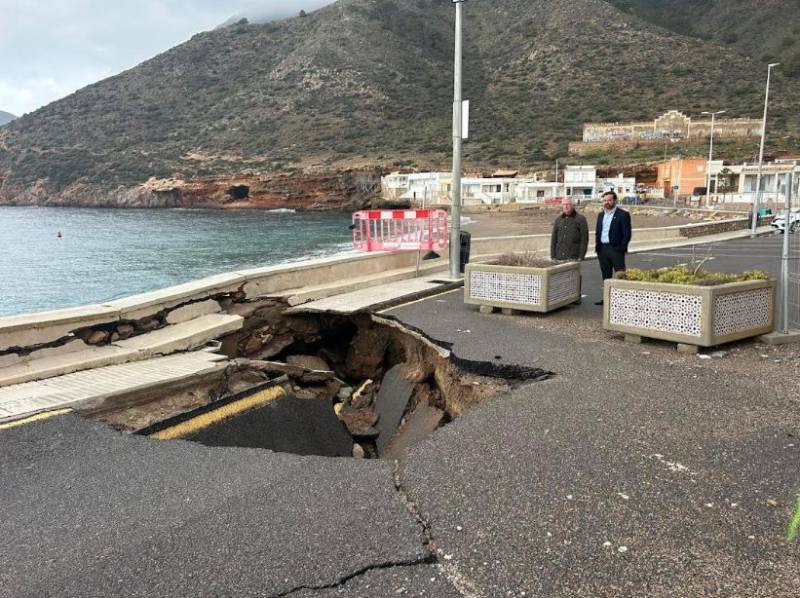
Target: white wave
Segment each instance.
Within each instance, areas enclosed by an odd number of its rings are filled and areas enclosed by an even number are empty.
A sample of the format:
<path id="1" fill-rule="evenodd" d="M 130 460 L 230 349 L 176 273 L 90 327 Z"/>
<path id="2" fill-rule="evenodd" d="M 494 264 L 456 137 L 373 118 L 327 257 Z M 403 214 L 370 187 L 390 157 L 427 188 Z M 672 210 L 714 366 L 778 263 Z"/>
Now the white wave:
<path id="1" fill-rule="evenodd" d="M 270 213 L 280 213 L 295 214 L 297 210 L 285 208 L 279 208 L 277 209 L 272 209 L 267 211 Z"/>

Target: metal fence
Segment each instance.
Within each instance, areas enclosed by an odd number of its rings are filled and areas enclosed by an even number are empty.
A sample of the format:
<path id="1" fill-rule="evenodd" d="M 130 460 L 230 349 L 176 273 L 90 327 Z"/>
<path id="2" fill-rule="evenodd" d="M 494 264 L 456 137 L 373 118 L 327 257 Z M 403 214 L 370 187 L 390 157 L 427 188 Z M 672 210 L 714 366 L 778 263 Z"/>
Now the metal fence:
<path id="1" fill-rule="evenodd" d="M 800 204 L 798 190 L 794 185 L 793 176 L 789 175 L 783 210 L 777 212 L 776 217 L 783 216 L 783 241 L 781 265 L 779 311 L 778 329 L 782 332 L 788 332 L 792 329 L 800 329 L 800 223 L 796 222 L 797 216 L 795 212 Z"/>
<path id="2" fill-rule="evenodd" d="M 788 320 L 789 328 L 796 329 L 800 329 L 800 229 L 793 234 L 789 234 L 789 256 L 788 281 Z M 796 206 L 799 204 L 795 196 L 793 204 Z"/>

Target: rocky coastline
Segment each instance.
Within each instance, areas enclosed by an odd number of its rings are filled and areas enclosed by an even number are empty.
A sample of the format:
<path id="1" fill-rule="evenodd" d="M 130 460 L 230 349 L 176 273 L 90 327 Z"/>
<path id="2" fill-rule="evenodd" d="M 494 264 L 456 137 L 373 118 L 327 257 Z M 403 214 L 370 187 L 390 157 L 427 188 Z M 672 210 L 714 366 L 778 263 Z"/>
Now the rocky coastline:
<path id="1" fill-rule="evenodd" d="M 188 179 L 177 177 L 165 179 L 152 178 L 141 184 L 115 187 L 88 183 L 74 183 L 62 188 L 55 188 L 44 179 L 28 186 L 0 183 L 0 206 L 86 207 L 97 208 L 199 208 L 222 209 L 290 209 L 300 211 L 351 211 L 375 206 L 380 196 L 380 170 L 346 170 L 320 173 L 276 173 L 252 175 L 211 177 Z"/>

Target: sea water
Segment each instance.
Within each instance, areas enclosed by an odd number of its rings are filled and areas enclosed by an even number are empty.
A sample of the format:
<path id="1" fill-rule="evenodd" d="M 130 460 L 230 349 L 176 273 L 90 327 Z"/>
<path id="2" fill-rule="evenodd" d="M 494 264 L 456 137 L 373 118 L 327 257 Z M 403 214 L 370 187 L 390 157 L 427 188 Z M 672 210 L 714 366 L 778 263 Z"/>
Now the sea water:
<path id="1" fill-rule="evenodd" d="M 349 215 L 340 213 L 297 213 L 290 211 L 177 209 L 111 209 L 0 207 L 0 316 L 101 302 L 194 280 L 210 275 L 337 254 L 352 249 Z"/>

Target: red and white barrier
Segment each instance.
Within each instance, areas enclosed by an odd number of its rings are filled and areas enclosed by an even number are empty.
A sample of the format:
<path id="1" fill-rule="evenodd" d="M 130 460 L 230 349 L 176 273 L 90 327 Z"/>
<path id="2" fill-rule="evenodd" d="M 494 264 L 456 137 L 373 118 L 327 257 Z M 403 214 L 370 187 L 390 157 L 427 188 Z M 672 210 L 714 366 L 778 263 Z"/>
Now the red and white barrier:
<path id="1" fill-rule="evenodd" d="M 448 240 L 448 213 L 443 210 L 369 210 L 353 213 L 353 239 L 355 249 L 359 251 L 436 251 L 446 247 Z"/>

